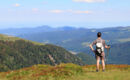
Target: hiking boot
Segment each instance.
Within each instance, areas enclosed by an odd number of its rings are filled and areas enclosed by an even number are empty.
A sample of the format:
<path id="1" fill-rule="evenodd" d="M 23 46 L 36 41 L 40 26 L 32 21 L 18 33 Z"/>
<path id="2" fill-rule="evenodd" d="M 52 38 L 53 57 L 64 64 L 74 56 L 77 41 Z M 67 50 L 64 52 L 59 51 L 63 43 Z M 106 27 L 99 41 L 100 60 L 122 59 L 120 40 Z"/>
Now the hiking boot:
<path id="1" fill-rule="evenodd" d="M 96 70 L 96 72 L 99 72 L 99 70 Z"/>
<path id="2" fill-rule="evenodd" d="M 105 70 L 102 70 L 102 72 L 105 72 Z"/>

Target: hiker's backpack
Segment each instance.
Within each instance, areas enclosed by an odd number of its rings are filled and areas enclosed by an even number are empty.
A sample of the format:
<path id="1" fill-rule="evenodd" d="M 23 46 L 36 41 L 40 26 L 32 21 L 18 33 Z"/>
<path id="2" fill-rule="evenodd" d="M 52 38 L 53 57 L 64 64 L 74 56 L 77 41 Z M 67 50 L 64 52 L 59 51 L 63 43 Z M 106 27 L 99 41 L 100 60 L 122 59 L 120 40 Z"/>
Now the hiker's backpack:
<path id="1" fill-rule="evenodd" d="M 103 43 L 102 42 L 102 38 L 99 42 L 97 39 L 96 48 L 96 54 L 100 56 L 101 56 L 101 54 L 104 50 Z"/>

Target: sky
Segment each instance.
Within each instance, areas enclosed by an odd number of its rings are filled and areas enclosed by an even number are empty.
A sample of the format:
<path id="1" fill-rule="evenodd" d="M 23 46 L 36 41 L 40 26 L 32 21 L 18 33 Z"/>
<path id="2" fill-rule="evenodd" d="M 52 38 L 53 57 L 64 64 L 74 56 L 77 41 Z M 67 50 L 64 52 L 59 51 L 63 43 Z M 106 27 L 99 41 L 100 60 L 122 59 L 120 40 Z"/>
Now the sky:
<path id="1" fill-rule="evenodd" d="M 16 27 L 14 28 L 27 27 L 35 27 L 44 25 L 48 25 L 53 27 L 70 26 L 78 27 L 93 28 L 115 27 L 120 26 L 130 26 L 130 0 L 1 0 L 0 3 L 0 28 L 11 28 Z"/>

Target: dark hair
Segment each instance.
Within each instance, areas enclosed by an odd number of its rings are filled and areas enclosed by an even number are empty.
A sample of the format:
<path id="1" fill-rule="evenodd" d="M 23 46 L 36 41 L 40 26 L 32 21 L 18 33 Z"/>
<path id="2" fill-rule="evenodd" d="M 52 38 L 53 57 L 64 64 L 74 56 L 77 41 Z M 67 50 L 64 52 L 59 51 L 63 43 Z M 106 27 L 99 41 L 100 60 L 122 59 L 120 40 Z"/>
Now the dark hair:
<path id="1" fill-rule="evenodd" d="M 97 35 L 97 37 L 101 37 L 102 33 L 101 35 L 101 32 L 98 32 Z"/>

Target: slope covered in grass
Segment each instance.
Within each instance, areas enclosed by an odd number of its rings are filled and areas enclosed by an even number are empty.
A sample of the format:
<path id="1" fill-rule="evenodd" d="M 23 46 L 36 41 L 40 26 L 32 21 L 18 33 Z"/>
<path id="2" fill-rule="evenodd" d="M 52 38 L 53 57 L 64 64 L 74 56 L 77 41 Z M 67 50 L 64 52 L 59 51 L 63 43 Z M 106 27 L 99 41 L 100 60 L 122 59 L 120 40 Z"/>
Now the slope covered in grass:
<path id="1" fill-rule="evenodd" d="M 69 64 L 61 64 L 56 66 L 44 65 L 35 65 L 31 67 L 25 68 L 18 70 L 6 72 L 1 72 L 0 75 L 0 79 L 3 80 L 130 80 L 130 75 L 129 77 L 130 71 L 130 66 L 128 65 L 107 65 L 106 68 L 107 69 L 106 72 L 101 72 L 103 71 L 97 72 L 95 72 L 95 65 L 80 66 L 78 65 L 67 63 Z"/>
<path id="2" fill-rule="evenodd" d="M 23 40 L 27 42 L 32 42 L 33 44 L 40 45 L 45 45 L 42 43 L 40 43 L 29 40 L 26 40 L 18 37 L 6 35 L 4 34 L 0 34 L 0 40 L 7 41 L 11 41 L 15 42 L 17 40 Z"/>
<path id="3" fill-rule="evenodd" d="M 27 40 L 16 38 L 18 37 L 11 37 L 3 35 L 1 36 L 0 37 L 0 71 L 3 71 L 14 70 L 22 68 L 31 66 L 37 64 L 45 64 L 56 65 L 62 63 L 73 63 L 81 65 L 83 65 L 83 62 L 76 56 L 72 54 L 68 51 L 61 47 L 49 44 L 43 45 L 39 43 L 37 44 L 33 42 Z"/>

